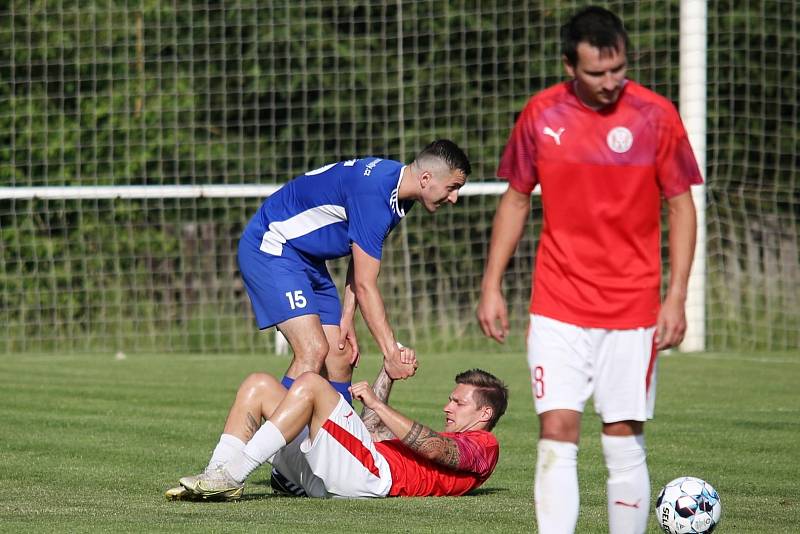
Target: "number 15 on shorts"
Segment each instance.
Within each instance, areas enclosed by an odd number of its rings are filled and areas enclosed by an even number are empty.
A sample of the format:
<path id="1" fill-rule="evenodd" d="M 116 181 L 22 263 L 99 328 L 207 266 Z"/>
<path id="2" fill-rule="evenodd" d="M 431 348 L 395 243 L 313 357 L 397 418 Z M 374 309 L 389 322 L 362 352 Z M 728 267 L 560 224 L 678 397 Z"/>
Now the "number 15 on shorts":
<path id="1" fill-rule="evenodd" d="M 295 290 L 284 293 L 287 299 L 292 310 L 299 308 L 306 308 L 307 302 L 302 290 Z"/>

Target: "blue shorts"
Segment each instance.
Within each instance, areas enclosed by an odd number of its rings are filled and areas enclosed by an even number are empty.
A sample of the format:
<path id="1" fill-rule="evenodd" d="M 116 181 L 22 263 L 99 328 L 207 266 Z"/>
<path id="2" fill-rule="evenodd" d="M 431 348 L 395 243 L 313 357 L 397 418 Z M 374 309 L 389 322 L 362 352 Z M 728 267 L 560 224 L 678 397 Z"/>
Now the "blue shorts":
<path id="1" fill-rule="evenodd" d="M 259 329 L 265 329 L 295 317 L 311 314 L 319 315 L 322 325 L 339 325 L 341 318 L 341 305 L 336 287 L 326 267 L 324 262 L 311 263 L 293 255 L 276 256 L 263 252 L 244 239 L 240 239 L 238 253 L 238 261 L 245 287 L 249 296 Z"/>

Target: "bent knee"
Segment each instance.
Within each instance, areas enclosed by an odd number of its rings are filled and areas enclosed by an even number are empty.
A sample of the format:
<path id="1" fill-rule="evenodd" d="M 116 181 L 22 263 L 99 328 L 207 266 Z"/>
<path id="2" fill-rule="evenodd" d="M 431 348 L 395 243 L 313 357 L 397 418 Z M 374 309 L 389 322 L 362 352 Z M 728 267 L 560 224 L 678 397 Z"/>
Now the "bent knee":
<path id="1" fill-rule="evenodd" d="M 624 421 L 620 421 L 611 423 L 603 423 L 603 433 L 610 436 L 624 436 L 641 435 L 644 431 L 644 422 L 631 420 Z"/>
<path id="2" fill-rule="evenodd" d="M 579 443 L 581 413 L 569 410 L 554 410 L 540 414 L 540 438 L 554 441 Z"/>
<path id="3" fill-rule="evenodd" d="M 326 355 L 326 361 L 347 362 L 348 364 L 353 354 L 352 347 L 347 343 L 345 343 L 344 348 L 340 349 L 338 345 L 330 345 L 328 351 Z"/>
<path id="4" fill-rule="evenodd" d="M 328 381 L 316 373 L 307 371 L 299 375 L 294 381 L 289 391 L 288 395 L 296 400 L 312 402 L 322 387 L 329 386 Z"/>
<path id="5" fill-rule="evenodd" d="M 297 348 L 294 352 L 294 358 L 301 363 L 304 370 L 313 370 L 317 373 L 321 370 L 324 363 L 329 352 L 329 344 L 325 339 L 321 339 L 314 342 L 306 344 Z"/>
<path id="6" fill-rule="evenodd" d="M 325 367 L 330 379 L 341 381 L 352 375 L 352 358 L 353 352 L 351 347 L 346 344 L 344 349 L 340 350 L 337 346 L 332 346 L 325 359 Z"/>
<path id="7" fill-rule="evenodd" d="M 239 388 L 239 393 L 255 394 L 267 390 L 273 389 L 276 385 L 280 385 L 280 382 L 270 374 L 261 372 L 252 373 L 245 378 Z"/>
<path id="8" fill-rule="evenodd" d="M 307 371 L 300 374 L 294 381 L 292 388 L 308 390 L 317 387 L 321 384 L 326 384 L 329 382 L 317 373 Z"/>

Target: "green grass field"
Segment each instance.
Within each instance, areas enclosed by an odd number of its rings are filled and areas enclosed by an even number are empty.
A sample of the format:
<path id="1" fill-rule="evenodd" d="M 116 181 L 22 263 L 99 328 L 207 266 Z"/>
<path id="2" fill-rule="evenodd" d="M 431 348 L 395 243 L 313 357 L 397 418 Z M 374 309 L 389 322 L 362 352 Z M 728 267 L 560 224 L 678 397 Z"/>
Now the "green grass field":
<path id="1" fill-rule="evenodd" d="M 111 355 L 0 355 L 0 530 L 7 532 L 241 532 L 535 532 L 532 492 L 537 426 L 531 402 L 526 365 L 522 353 L 422 354 L 418 377 L 395 385 L 392 404 L 436 430 L 442 427 L 441 409 L 457 372 L 476 365 L 496 374 L 510 384 L 510 408 L 496 430 L 501 446 L 500 463 L 492 478 L 474 494 L 466 497 L 365 500 L 327 500 L 293 499 L 273 496 L 267 484 L 267 466 L 253 473 L 241 503 L 165 502 L 162 493 L 182 476 L 202 470 L 217 439 L 237 386 L 248 372 L 259 370 L 282 374 L 289 359 L 270 355 L 210 355 L 135 354 L 118 361 Z M 721 494 L 724 510 L 719 532 L 797 532 L 800 527 L 800 396 L 797 392 L 800 360 L 798 353 L 720 354 L 662 356 L 660 363 L 656 417 L 646 430 L 654 498 L 661 485 L 682 474 L 706 478 Z M 578 532 L 606 532 L 605 479 L 596 415 L 587 412 L 579 457 L 581 508 Z M 377 357 L 366 354 L 355 377 L 371 380 L 377 369 Z M 658 532 L 653 518 L 650 530 Z"/>

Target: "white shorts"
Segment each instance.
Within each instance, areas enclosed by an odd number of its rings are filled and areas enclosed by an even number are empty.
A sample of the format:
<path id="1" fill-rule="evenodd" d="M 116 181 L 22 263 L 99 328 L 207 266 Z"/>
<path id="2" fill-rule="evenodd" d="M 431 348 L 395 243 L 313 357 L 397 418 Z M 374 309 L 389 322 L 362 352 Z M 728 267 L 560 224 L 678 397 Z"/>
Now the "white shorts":
<path id="1" fill-rule="evenodd" d="M 645 421 L 653 417 L 655 396 L 656 352 L 654 342 L 655 327 L 618 330 L 580 327 L 532 313 L 528 341 L 528 361 L 535 407 L 538 414 L 557 409 L 566 409 L 583 412 L 586 401 L 592 395 L 595 409 L 604 424 L 628 420 Z"/>
<path id="2" fill-rule="evenodd" d="M 312 442 L 308 436 L 307 429 L 274 456 L 272 463 L 274 467 L 293 482 L 303 487 L 311 497 L 343 497 L 347 498 L 370 497 L 385 497 L 391 488 L 392 478 L 388 462 L 377 450 L 365 425 L 353 408 L 340 396 L 339 402 Z"/>

